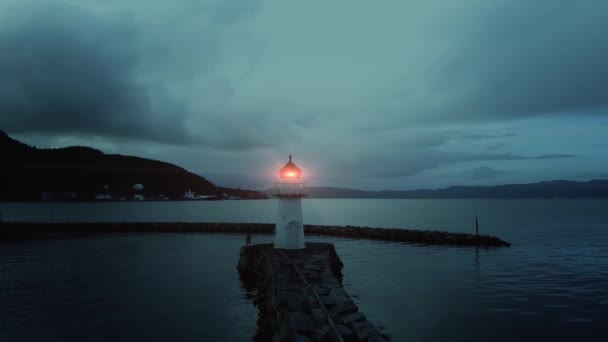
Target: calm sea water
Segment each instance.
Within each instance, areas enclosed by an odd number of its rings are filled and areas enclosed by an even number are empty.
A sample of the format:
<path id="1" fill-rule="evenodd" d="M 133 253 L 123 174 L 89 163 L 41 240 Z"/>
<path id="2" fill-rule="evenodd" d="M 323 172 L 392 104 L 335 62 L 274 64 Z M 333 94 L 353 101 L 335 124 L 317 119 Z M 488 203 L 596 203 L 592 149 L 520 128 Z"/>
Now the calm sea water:
<path id="1" fill-rule="evenodd" d="M 305 199 L 302 204 L 306 223 L 430 229 L 469 232 L 473 230 L 475 213 L 479 215 L 481 232 L 499 236 L 513 243 L 512 248 L 492 249 L 412 246 L 408 244 L 309 236 L 309 240 L 334 242 L 345 265 L 343 270 L 345 287 L 356 299 L 362 311 L 396 341 L 529 341 L 607 340 L 608 328 L 608 200 L 345 200 Z M 178 340 L 249 341 L 255 332 L 257 312 L 248 293 L 241 287 L 236 267 L 239 249 L 245 240 L 245 236 L 220 234 L 102 234 L 58 239 L 0 242 L 0 340 Z M 263 201 L 81 203 L 0 203 L 3 219 L 13 221 L 176 221 L 273 222 L 277 203 L 273 200 Z M 253 236 L 254 243 L 271 241 L 271 235 Z"/>

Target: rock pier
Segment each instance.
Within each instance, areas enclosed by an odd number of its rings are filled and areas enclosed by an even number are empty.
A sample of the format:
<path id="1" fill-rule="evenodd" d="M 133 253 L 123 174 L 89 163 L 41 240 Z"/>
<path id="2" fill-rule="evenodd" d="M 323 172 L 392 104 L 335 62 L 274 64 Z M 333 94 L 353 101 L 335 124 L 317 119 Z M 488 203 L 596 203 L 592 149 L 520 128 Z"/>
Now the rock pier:
<path id="1" fill-rule="evenodd" d="M 168 232 L 172 233 L 187 232 L 245 233 L 264 234 L 273 234 L 275 225 L 264 223 L 211 223 L 199 222 L 195 223 L 175 222 L 120 222 L 76 223 L 45 223 L 5 222 L 0 224 L 0 239 L 51 236 L 66 233 L 95 233 L 146 232 Z M 511 244 L 495 236 L 427 230 L 415 230 L 407 229 L 348 226 L 304 225 L 305 235 L 330 236 L 379 240 L 432 245 L 495 247 L 507 247 Z"/>
<path id="2" fill-rule="evenodd" d="M 342 263 L 335 251 L 333 244 L 323 243 L 306 243 L 306 248 L 296 250 L 274 249 L 271 244 L 246 245 L 241 248 L 238 269 L 242 280 L 246 287 L 258 289 L 255 304 L 259 307 L 258 328 L 254 341 L 302 342 L 312 341 L 386 341 L 385 337 L 369 322 L 342 286 Z"/>

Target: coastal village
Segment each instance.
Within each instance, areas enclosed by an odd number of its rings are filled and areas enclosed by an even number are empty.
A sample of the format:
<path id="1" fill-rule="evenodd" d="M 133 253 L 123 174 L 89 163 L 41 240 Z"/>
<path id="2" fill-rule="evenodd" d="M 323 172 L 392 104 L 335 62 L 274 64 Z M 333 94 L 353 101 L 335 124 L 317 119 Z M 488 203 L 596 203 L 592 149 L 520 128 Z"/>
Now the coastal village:
<path id="1" fill-rule="evenodd" d="M 199 194 L 189 189 L 184 192 L 182 196 L 173 198 L 161 193 L 156 194 L 150 193 L 146 193 L 144 184 L 133 184 L 131 193 L 119 192 L 112 192 L 110 185 L 104 185 L 102 191 L 96 194 L 89 200 L 100 201 L 177 201 L 181 200 L 186 201 L 205 201 L 228 200 L 238 200 L 261 199 L 259 196 L 253 196 L 249 194 L 242 196 L 227 193 L 209 194 Z M 82 196 L 75 192 L 55 192 L 48 191 L 40 193 L 40 201 L 44 202 L 57 201 L 71 201 L 80 199 Z"/>

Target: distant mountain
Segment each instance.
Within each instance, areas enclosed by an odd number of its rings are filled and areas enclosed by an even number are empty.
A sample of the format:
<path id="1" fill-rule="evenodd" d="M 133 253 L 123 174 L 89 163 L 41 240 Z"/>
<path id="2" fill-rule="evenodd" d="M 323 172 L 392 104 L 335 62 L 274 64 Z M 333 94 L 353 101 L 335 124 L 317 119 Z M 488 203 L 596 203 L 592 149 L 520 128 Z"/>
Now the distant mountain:
<path id="1" fill-rule="evenodd" d="M 526 184 L 513 184 L 493 186 L 455 186 L 434 190 L 421 190 L 399 191 L 392 190 L 376 191 L 368 191 L 344 188 L 320 187 L 312 187 L 306 188 L 305 192 L 309 198 L 384 198 L 388 199 L 395 198 L 445 199 L 468 198 L 608 198 L 608 180 L 594 180 L 583 182 L 558 180 Z M 275 192 L 272 188 L 264 191 L 270 196 Z"/>
<path id="2" fill-rule="evenodd" d="M 265 194 L 255 191 L 219 187 L 202 177 L 170 163 L 137 157 L 114 154 L 107 154 L 92 148 L 79 146 L 55 149 L 40 149 L 30 146 L 11 138 L 4 132 L 0 131 L 0 200 L 40 200 L 41 196 L 47 199 L 74 200 L 85 200 L 94 199 L 96 195 L 110 195 L 113 199 L 125 197 L 129 199 L 136 195 L 141 195 L 149 199 L 162 198 L 179 199 L 184 196 L 185 191 L 190 190 L 198 195 L 213 196 L 219 198 L 266 198 Z M 143 184 L 143 189 L 133 189 L 135 184 Z"/>

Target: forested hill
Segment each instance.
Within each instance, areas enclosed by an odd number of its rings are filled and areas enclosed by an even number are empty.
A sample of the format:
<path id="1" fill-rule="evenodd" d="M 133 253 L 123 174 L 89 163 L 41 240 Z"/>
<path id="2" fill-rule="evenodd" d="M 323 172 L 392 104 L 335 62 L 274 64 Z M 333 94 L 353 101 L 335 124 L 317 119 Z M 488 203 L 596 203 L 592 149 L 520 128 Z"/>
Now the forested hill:
<path id="1" fill-rule="evenodd" d="M 202 177 L 170 163 L 137 157 L 114 154 L 106 154 L 96 149 L 79 146 L 55 149 L 41 149 L 27 145 L 12 138 L 0 130 L 0 200 L 39 200 L 44 195 L 48 199 L 71 200 L 87 200 L 94 199 L 96 195 L 109 195 L 114 199 L 132 199 L 136 194 L 148 199 L 157 199 L 161 198 L 180 199 L 184 196 L 185 191 L 190 190 L 200 196 L 215 196 L 219 198 L 266 198 L 265 194 L 255 191 L 219 187 Z M 142 184 L 144 189 L 133 189 L 135 184 Z"/>

